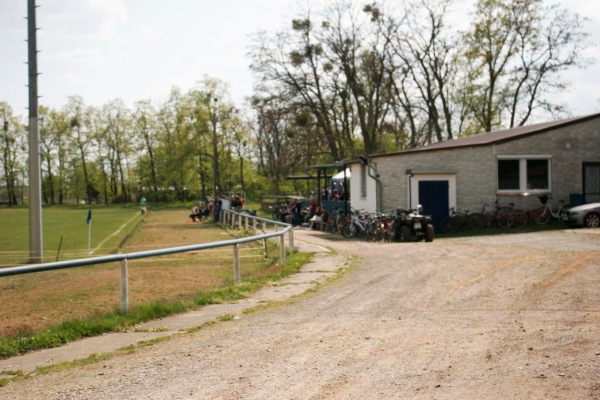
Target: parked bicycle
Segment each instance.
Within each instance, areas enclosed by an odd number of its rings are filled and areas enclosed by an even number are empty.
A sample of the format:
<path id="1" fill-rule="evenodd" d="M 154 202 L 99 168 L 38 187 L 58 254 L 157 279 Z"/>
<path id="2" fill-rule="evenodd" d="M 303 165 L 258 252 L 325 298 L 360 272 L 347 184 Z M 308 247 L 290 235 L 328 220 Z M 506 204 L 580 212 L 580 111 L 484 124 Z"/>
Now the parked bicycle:
<path id="1" fill-rule="evenodd" d="M 509 210 L 512 214 L 512 222 L 513 220 L 512 226 L 516 227 L 527 226 L 529 219 L 527 210 L 516 208 L 514 203 L 509 203 Z"/>
<path id="2" fill-rule="evenodd" d="M 538 196 L 538 197 L 543 205 L 542 207 L 534 210 L 530 211 L 531 216 L 536 223 L 542 225 L 548 223 L 551 217 L 557 218 L 561 222 L 565 211 L 563 207 L 564 200 L 559 200 L 560 204 L 555 213 L 549 201 L 552 196 L 546 195 Z"/>
<path id="3" fill-rule="evenodd" d="M 484 212 L 484 216 L 485 226 L 491 227 L 495 223 L 499 227 L 505 229 L 510 228 L 513 224 L 513 212 L 511 207 L 507 206 L 503 206 L 499 205 L 499 200 L 494 201 L 494 209 L 491 211 Z M 484 209 L 488 205 L 484 205 Z"/>
<path id="4" fill-rule="evenodd" d="M 356 236 L 360 233 L 362 233 L 366 240 L 370 240 L 374 237 L 375 219 L 369 213 L 362 211 L 352 210 L 350 216 L 346 219 L 344 224 L 341 230 L 342 235 L 346 238 L 352 238 Z"/>
<path id="5" fill-rule="evenodd" d="M 462 212 L 457 211 L 454 207 L 449 209 L 449 215 L 441 220 L 440 225 L 442 232 L 447 233 L 454 233 L 460 230 L 465 229 L 470 229 L 480 227 L 481 219 L 479 214 L 471 214 L 469 209 Z"/>
<path id="6" fill-rule="evenodd" d="M 327 220 L 325 224 L 325 230 L 331 233 L 341 232 L 341 230 L 344 224 L 345 214 L 344 210 L 338 209 L 327 216 Z"/>

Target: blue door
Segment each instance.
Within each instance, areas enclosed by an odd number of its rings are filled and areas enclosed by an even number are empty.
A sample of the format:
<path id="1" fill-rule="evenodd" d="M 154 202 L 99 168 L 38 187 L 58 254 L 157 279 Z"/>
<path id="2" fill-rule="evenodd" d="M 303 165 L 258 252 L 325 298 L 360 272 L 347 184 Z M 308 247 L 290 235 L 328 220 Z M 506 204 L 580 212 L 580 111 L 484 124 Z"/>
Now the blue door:
<path id="1" fill-rule="evenodd" d="M 449 182 L 446 180 L 441 180 L 439 181 L 419 181 L 418 191 L 419 195 L 419 204 L 421 204 L 423 208 L 423 214 L 432 216 L 432 222 L 436 232 L 440 232 L 440 221 L 448 215 L 449 209 Z"/>

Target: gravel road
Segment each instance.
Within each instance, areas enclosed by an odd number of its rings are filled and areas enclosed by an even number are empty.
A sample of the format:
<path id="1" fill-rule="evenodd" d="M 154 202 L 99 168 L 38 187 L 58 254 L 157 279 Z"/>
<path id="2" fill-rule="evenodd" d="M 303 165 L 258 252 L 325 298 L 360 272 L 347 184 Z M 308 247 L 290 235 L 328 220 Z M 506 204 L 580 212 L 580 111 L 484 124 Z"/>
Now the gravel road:
<path id="1" fill-rule="evenodd" d="M 295 240 L 323 244 L 354 259 L 354 265 L 339 279 L 297 299 L 200 330 L 104 362 L 18 381 L 0 389 L 0 399 L 495 399 L 600 399 L 600 231 L 584 229 L 495 236 L 438 240 L 431 243 L 372 243 L 336 238 L 321 232 L 295 231 Z"/>

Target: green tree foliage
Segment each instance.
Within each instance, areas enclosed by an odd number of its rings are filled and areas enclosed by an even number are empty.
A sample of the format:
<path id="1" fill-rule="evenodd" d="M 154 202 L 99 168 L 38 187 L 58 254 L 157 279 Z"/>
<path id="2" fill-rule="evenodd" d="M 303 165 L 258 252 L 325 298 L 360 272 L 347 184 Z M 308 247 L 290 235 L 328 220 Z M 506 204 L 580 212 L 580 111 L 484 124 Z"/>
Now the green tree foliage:
<path id="1" fill-rule="evenodd" d="M 463 31 L 452 25 L 457 0 L 414 0 L 361 4 L 348 0 L 341 0 L 295 11 L 286 29 L 270 34 L 259 32 L 253 38 L 249 53 L 256 89 L 245 110 L 231 101 L 226 83 L 206 76 L 187 92 L 175 87 L 159 105 L 142 99 L 131 110 L 118 98 L 98 107 L 87 106 L 81 97 L 72 96 L 61 110 L 40 107 L 40 143 L 44 202 L 51 204 L 80 201 L 109 203 L 134 201 L 143 194 L 152 201 L 193 201 L 229 191 L 244 192 L 250 197 L 266 192 L 279 193 L 302 189 L 289 175 L 304 175 L 309 166 L 332 163 L 365 154 L 402 150 L 463 135 L 524 124 L 535 119 L 564 116 L 568 110 L 558 96 L 569 84 L 562 78 L 565 71 L 586 66 L 590 61 L 582 56 L 589 45 L 582 18 L 556 6 L 546 7 L 541 0 L 477 0 Z M 27 129 L 6 103 L 0 103 L 0 129 L 1 201 L 16 205 L 26 181 Z"/>
<path id="2" fill-rule="evenodd" d="M 5 189 L 5 200 L 8 205 L 17 205 L 19 201 L 18 188 L 19 178 L 24 176 L 24 155 L 26 136 L 24 128 L 13 114 L 12 108 L 6 102 L 0 102 L 0 144 L 1 148 L 0 155 L 0 165 L 2 165 L 2 182 Z"/>

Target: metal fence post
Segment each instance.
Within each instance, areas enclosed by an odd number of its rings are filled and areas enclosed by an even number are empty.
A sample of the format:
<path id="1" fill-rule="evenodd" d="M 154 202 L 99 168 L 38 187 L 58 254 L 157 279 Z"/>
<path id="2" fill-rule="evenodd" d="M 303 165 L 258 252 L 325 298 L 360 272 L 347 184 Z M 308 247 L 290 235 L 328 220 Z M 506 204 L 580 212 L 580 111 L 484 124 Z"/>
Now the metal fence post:
<path id="1" fill-rule="evenodd" d="M 128 311 L 128 261 L 129 260 L 125 259 L 120 262 L 120 300 L 121 306 L 120 310 L 124 313 Z"/>
<path id="2" fill-rule="evenodd" d="M 282 234 L 280 237 L 280 261 L 283 265 L 285 262 L 285 235 Z"/>
<path id="3" fill-rule="evenodd" d="M 263 243 L 264 251 L 265 258 L 268 258 L 268 241 L 267 239 L 263 239 Z"/>
<path id="4" fill-rule="evenodd" d="M 289 230 L 289 246 L 288 253 L 291 254 L 294 250 L 294 243 L 293 232 L 293 228 Z"/>
<path id="5" fill-rule="evenodd" d="M 234 268 L 234 282 L 238 284 L 241 280 L 240 275 L 240 270 L 239 249 L 239 244 L 235 244 L 233 247 Z"/>

